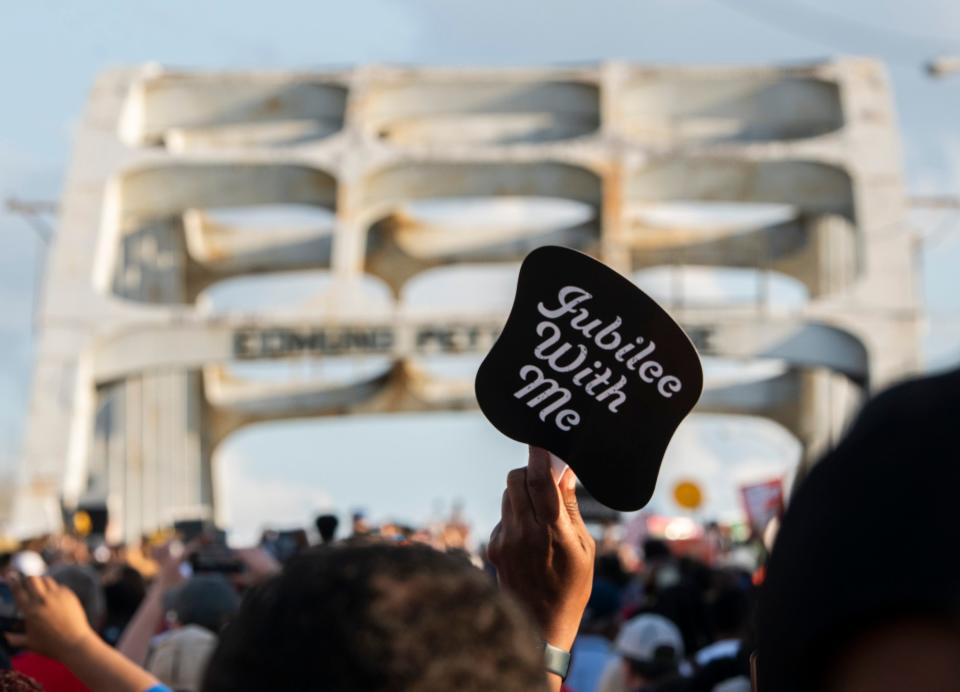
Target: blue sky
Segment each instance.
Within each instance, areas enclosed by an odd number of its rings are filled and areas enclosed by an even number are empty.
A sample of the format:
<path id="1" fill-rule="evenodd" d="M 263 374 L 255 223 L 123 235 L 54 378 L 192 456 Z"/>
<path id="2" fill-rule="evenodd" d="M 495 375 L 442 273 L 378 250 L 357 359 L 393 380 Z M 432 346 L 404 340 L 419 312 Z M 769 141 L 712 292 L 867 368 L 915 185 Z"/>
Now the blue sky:
<path id="1" fill-rule="evenodd" d="M 590 61 L 617 58 L 653 63 L 754 63 L 807 61 L 839 54 L 876 55 L 888 61 L 895 86 L 909 190 L 915 193 L 960 194 L 960 78 L 932 81 L 921 72 L 922 62 L 938 53 L 959 52 L 960 4 L 949 0 L 848 0 L 842 4 L 823 0 L 517 0 L 352 0 L 348 2 L 188 2 L 181 0 L 79 3 L 38 0 L 7 4 L 0 33 L 0 72 L 4 88 L 0 111 L 0 195 L 57 200 L 69 157 L 72 130 L 96 74 L 107 67 L 155 62 L 181 67 L 284 69 L 376 62 L 458 65 L 524 65 Z M 245 431 L 228 442 L 220 458 L 231 519 L 250 530 L 270 508 L 300 508 L 283 521 L 299 521 L 314 505 L 369 506 L 373 512 L 425 518 L 436 504 L 463 495 L 469 512 L 485 527 L 495 517 L 503 474 L 522 458 L 517 447 L 499 438 L 476 415 L 458 414 L 422 421 L 406 419 L 297 424 Z M 32 364 L 31 312 L 39 243 L 21 220 L 0 209 L 0 415 L 0 467 L 16 459 Z M 941 229 L 923 252 L 924 286 L 931 318 L 923 346 L 932 368 L 960 360 L 960 234 L 954 221 L 927 214 L 915 217 L 919 230 Z M 769 459 L 773 472 L 792 448 L 768 429 L 738 448 L 724 423 L 713 422 L 691 437 L 685 458 L 701 447 L 720 451 L 721 458 Z M 276 501 L 251 503 L 250 488 L 269 481 Z M 398 468 L 429 483 L 403 483 L 405 497 L 397 497 Z M 347 470 L 372 467 L 385 483 L 370 483 L 369 476 Z"/>

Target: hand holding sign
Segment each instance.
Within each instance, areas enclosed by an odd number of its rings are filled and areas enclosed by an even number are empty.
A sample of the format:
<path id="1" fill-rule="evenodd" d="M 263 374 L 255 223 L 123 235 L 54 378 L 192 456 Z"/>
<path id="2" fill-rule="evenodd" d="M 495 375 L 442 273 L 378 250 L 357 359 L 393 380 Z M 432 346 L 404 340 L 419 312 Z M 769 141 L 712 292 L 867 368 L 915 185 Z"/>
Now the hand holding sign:
<path id="1" fill-rule="evenodd" d="M 559 247 L 542 247 L 530 253 L 522 264 L 514 304 L 502 333 L 480 367 L 475 384 L 479 404 L 486 417 L 506 436 L 545 449 L 567 462 L 593 496 L 607 506 L 624 511 L 640 509 L 652 496 L 663 455 L 677 426 L 694 406 L 702 390 L 702 370 L 695 349 L 684 333 L 663 309 L 626 278 L 582 253 Z"/>
<path id="2" fill-rule="evenodd" d="M 527 467 L 512 469 L 507 478 L 507 488 L 502 497 L 501 520 L 492 533 L 488 550 L 490 559 L 497 568 L 500 583 L 528 608 L 540 626 L 543 639 L 556 646 L 569 651 L 573 643 L 591 591 L 596 546 L 580 515 L 576 494 L 576 479 L 571 470 L 567 469 L 559 481 L 551 477 L 549 454 L 544 450 L 530 447 Z"/>

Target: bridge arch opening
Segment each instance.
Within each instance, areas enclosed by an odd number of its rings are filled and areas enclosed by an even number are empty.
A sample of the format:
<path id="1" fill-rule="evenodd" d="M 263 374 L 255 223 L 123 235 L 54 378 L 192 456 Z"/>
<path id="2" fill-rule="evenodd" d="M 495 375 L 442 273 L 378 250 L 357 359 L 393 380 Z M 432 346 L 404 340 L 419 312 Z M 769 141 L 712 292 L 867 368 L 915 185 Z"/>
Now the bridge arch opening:
<path id="1" fill-rule="evenodd" d="M 634 273 L 632 277 L 636 284 L 667 309 L 706 308 L 713 310 L 748 310 L 784 313 L 794 313 L 803 308 L 810 300 L 810 291 L 799 280 L 779 272 L 744 268 L 699 266 L 695 265 L 673 265 L 647 268 Z"/>
<path id="2" fill-rule="evenodd" d="M 241 544 L 256 538 L 263 529 L 310 525 L 317 512 L 335 511 L 341 518 L 341 531 L 348 531 L 350 512 L 363 509 L 374 522 L 390 520 L 427 524 L 444 518 L 454 503 L 462 503 L 476 542 L 485 541 L 499 517 L 499 504 L 507 471 L 525 463 L 526 448 L 498 434 L 477 411 L 422 414 L 397 414 L 276 422 L 252 425 L 230 435 L 215 452 L 215 487 L 220 520 L 232 529 L 232 539 Z M 703 516 L 727 519 L 739 518 L 738 484 L 784 477 L 789 481 L 800 455 L 800 444 L 776 423 L 739 416 L 711 416 L 694 414 L 682 427 L 670 449 L 651 509 L 679 515 L 680 511 L 669 499 L 674 481 L 685 475 L 702 481 L 708 500 Z M 722 452 L 710 451 L 715 444 Z"/>
<path id="3" fill-rule="evenodd" d="M 466 141 L 476 144 L 511 144 L 559 141 L 592 134 L 600 127 L 600 99 L 598 86 L 587 81 L 521 79 L 509 80 L 480 80 L 470 85 L 456 79 L 438 79 L 426 81 L 381 81 L 372 85 L 364 103 L 368 132 L 387 143 L 401 146 L 446 145 Z"/>

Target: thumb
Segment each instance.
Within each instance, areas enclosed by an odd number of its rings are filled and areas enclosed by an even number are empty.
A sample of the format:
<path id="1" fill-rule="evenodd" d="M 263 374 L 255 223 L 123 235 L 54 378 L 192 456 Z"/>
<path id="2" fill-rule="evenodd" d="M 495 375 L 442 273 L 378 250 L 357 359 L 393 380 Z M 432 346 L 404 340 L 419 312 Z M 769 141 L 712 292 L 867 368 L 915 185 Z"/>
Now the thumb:
<path id="1" fill-rule="evenodd" d="M 563 503 L 568 516 L 574 525 L 583 524 L 576 495 L 576 489 L 577 479 L 571 468 L 567 467 L 560 481 L 559 485 Z"/>

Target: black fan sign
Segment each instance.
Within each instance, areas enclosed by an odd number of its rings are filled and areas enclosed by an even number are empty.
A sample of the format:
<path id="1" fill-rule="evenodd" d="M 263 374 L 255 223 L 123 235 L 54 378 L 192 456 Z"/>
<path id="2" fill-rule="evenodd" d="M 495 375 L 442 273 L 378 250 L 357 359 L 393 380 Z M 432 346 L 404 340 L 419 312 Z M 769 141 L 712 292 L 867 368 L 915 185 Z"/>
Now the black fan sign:
<path id="1" fill-rule="evenodd" d="M 698 400 L 702 390 L 702 369 L 696 350 L 684 332 L 658 304 L 620 274 L 584 254 L 567 248 L 548 246 L 531 251 L 521 266 L 515 300 L 503 331 L 480 366 L 474 387 L 482 411 L 495 427 L 510 438 L 546 449 L 570 465 L 588 491 L 600 502 L 618 511 L 633 511 L 646 505 L 653 493 L 662 459 L 673 433 Z"/>

